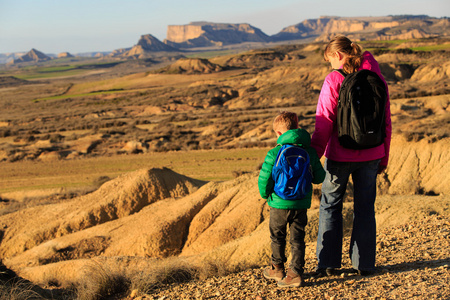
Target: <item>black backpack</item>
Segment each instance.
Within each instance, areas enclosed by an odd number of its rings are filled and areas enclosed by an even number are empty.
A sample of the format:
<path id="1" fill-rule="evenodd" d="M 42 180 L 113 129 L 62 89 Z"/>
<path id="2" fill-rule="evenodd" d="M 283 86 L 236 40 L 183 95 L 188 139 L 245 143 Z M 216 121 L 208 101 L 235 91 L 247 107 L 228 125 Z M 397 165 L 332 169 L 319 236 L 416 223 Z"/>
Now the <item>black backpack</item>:
<path id="1" fill-rule="evenodd" d="M 363 69 L 347 75 L 342 69 L 337 70 L 345 77 L 340 87 L 337 114 L 338 140 L 343 147 L 353 149 L 366 149 L 375 147 L 383 144 L 385 136 L 385 108 L 387 101 L 387 90 L 384 81 L 373 71 Z"/>

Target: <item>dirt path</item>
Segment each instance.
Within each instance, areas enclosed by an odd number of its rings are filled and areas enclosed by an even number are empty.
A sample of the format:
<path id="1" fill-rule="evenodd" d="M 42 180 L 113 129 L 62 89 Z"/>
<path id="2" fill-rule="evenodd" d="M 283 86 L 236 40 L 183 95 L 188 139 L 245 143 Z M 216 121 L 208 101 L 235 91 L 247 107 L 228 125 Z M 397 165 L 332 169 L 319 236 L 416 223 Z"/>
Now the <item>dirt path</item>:
<path id="1" fill-rule="evenodd" d="M 314 278 L 310 276 L 314 270 L 316 262 L 314 244 L 308 244 L 306 252 L 306 286 L 300 288 L 278 289 L 275 282 L 268 281 L 261 276 L 262 268 L 253 269 L 223 277 L 216 277 L 201 281 L 173 285 L 155 292 L 150 295 L 143 295 L 126 299 L 156 299 L 160 300 L 179 299 L 323 299 L 331 300 L 350 299 L 450 299 L 450 218 L 436 215 L 431 215 L 420 220 L 403 224 L 399 226 L 387 228 L 378 233 L 377 248 L 377 271 L 376 275 L 364 277 L 350 273 L 351 267 L 348 257 L 344 254 L 343 271 L 341 275 L 330 277 Z M 344 249 L 348 249 L 349 238 L 344 241 Z"/>

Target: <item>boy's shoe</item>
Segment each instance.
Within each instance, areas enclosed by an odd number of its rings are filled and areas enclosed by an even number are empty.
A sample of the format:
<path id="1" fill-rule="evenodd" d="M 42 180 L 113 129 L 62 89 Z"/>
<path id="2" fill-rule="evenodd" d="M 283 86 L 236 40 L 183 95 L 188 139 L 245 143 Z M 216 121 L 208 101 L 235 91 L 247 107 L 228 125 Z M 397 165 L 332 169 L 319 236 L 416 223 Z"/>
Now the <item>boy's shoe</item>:
<path id="1" fill-rule="evenodd" d="M 304 282 L 302 276 L 297 274 L 289 268 L 286 274 L 286 277 L 285 277 L 277 283 L 278 287 L 284 288 L 287 287 L 300 287 L 304 285 Z"/>
<path id="2" fill-rule="evenodd" d="M 283 264 L 277 265 L 271 264 L 270 266 L 266 267 L 263 271 L 263 276 L 267 279 L 273 279 L 278 280 L 276 281 L 282 280 L 285 275 L 284 265 Z"/>

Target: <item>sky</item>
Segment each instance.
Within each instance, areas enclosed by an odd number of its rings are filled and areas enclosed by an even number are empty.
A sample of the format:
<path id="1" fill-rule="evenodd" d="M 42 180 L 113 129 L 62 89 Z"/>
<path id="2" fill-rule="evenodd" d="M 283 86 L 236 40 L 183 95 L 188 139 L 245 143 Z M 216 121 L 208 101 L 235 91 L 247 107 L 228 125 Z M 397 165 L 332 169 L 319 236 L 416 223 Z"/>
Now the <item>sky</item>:
<path id="1" fill-rule="evenodd" d="M 359 16 L 416 15 L 426 15 L 439 18 L 450 16 L 450 0 L 379 0 L 371 1 L 349 0 L 196 0 L 0 0 L 0 53 L 27 52 L 33 48 L 48 54 L 57 54 L 63 52 L 69 52 L 73 54 L 89 52 L 111 51 L 136 45 L 141 35 L 151 34 L 162 41 L 166 38 L 167 25 L 184 25 L 196 21 L 204 21 L 220 23 L 247 23 L 260 29 L 268 35 L 276 34 L 286 27 L 297 24 L 307 19 L 314 19 L 324 16 L 354 17 Z"/>

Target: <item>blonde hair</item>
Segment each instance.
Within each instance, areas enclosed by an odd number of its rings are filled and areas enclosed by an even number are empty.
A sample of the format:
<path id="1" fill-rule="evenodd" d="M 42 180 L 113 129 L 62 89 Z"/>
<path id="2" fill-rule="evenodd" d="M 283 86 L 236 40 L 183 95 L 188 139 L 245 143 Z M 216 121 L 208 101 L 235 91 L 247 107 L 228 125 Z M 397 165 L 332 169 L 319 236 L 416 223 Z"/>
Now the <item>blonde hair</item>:
<path id="1" fill-rule="evenodd" d="M 328 61 L 328 56 L 336 52 L 339 52 L 348 56 L 343 66 L 343 70 L 348 74 L 356 72 L 359 68 L 361 64 L 362 60 L 362 47 L 359 45 L 353 42 L 345 36 L 340 35 L 331 39 L 324 51 L 324 57 L 325 61 Z"/>
<path id="2" fill-rule="evenodd" d="M 298 117 L 296 113 L 286 111 L 282 111 L 274 118 L 273 125 L 273 130 L 276 131 L 286 132 L 287 130 L 296 129 L 298 128 Z"/>

